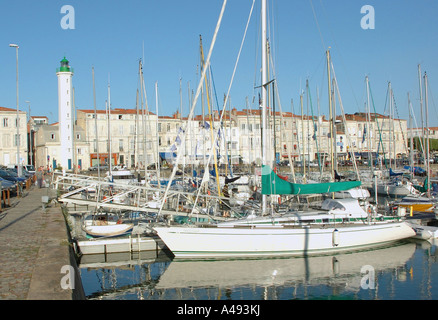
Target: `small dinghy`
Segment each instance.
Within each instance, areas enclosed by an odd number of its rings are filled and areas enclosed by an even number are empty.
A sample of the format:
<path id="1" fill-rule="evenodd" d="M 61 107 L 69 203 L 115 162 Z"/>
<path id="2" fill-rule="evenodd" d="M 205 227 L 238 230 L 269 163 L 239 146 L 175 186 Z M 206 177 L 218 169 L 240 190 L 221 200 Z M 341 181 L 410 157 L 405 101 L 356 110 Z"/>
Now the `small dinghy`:
<path id="1" fill-rule="evenodd" d="M 123 221 L 119 219 L 115 216 L 108 214 L 99 214 L 86 217 L 82 225 L 82 229 L 90 236 L 95 237 L 113 237 L 123 235 L 128 233 L 132 231 L 134 224 L 130 223 L 123 223 Z"/>
<path id="2" fill-rule="evenodd" d="M 122 223 L 122 224 L 109 225 L 105 225 L 97 226 L 99 225 L 88 226 L 84 228 L 86 233 L 91 236 L 96 237 L 113 237 L 122 235 L 131 232 L 134 226 L 133 224 L 126 224 Z"/>

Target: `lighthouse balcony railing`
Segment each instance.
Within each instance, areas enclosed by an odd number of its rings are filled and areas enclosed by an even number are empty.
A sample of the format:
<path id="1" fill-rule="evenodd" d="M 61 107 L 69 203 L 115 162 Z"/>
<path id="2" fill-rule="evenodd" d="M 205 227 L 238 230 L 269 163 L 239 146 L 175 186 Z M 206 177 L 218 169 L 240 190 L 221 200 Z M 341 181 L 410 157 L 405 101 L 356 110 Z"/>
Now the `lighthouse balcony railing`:
<path id="1" fill-rule="evenodd" d="M 68 67 L 59 67 L 61 68 L 56 68 L 56 72 L 58 73 L 59 72 L 70 72 L 74 73 L 74 69 L 70 67 L 66 68 Z"/>

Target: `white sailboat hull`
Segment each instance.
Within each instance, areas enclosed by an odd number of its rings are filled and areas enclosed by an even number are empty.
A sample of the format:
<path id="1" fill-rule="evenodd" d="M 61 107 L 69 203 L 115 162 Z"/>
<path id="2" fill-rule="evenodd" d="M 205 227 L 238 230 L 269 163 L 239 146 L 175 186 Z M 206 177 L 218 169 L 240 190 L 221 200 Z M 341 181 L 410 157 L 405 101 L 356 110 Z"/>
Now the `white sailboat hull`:
<path id="1" fill-rule="evenodd" d="M 318 226 L 293 228 L 281 227 L 266 227 L 268 226 L 250 228 L 236 227 L 231 228 L 223 227 L 210 227 L 206 228 L 194 227 L 155 227 L 158 235 L 177 258 L 212 257 L 274 256 L 307 255 L 332 252 L 353 250 L 358 248 L 369 247 L 385 243 L 392 242 L 415 236 L 413 229 L 404 222 L 389 222 L 366 225 L 353 225 L 333 227 L 325 227 Z"/>

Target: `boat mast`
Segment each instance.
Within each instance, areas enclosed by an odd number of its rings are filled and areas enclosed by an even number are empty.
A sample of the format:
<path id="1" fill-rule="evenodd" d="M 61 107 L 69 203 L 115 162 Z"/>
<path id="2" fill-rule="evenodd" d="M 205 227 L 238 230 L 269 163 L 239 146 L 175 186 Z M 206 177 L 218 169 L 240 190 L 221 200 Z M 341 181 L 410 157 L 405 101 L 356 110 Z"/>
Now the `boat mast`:
<path id="1" fill-rule="evenodd" d="M 110 96 L 110 86 L 109 75 L 108 77 L 108 99 L 107 103 L 108 111 L 108 156 L 109 174 L 111 177 L 112 171 L 112 157 L 111 138 L 111 114 L 110 107 L 111 109 Z"/>
<path id="2" fill-rule="evenodd" d="M 370 96 L 369 83 L 369 79 L 367 75 L 366 78 L 366 82 L 367 102 L 366 125 L 368 130 L 367 131 L 367 135 L 366 140 L 367 138 L 368 156 L 372 174 L 374 178 L 374 166 L 372 165 L 373 161 L 372 151 L 371 140 L 371 124 L 370 103 Z"/>
<path id="3" fill-rule="evenodd" d="M 329 109 L 329 124 L 330 142 L 331 140 L 330 147 L 331 171 L 331 181 L 334 181 L 334 165 L 333 144 L 333 122 L 334 120 L 332 116 L 332 108 L 331 83 L 330 62 L 330 50 L 326 50 L 327 66 L 328 81 Z"/>
<path id="4" fill-rule="evenodd" d="M 157 129 L 156 133 L 156 137 L 157 141 L 156 145 L 157 159 L 156 166 L 157 176 L 158 188 L 161 188 L 160 177 L 160 165 L 159 146 L 159 134 Z M 155 89 L 156 105 L 156 126 L 158 129 L 158 121 L 159 123 L 158 116 L 158 85 L 156 81 L 155 85 Z"/>
<path id="5" fill-rule="evenodd" d="M 391 142 L 393 138 L 392 135 L 393 134 L 392 129 L 392 91 L 391 82 L 388 83 L 389 89 L 388 87 L 389 93 L 389 136 L 388 140 L 389 144 L 388 148 L 389 152 L 389 167 L 392 168 L 391 147 Z"/>
<path id="6" fill-rule="evenodd" d="M 378 201 L 379 203 L 378 194 L 377 182 L 378 178 L 374 171 L 373 160 L 371 144 L 371 123 L 370 102 L 370 94 L 369 79 L 367 75 L 366 77 L 366 81 L 367 103 L 367 119 L 366 123 L 368 130 L 367 134 L 368 156 L 369 163 L 374 181 L 373 180 L 374 185 L 374 189 L 375 195 L 374 193 L 375 204 L 377 208 L 378 206 Z M 365 134 L 365 132 L 362 133 Z M 377 161 L 377 156 L 376 159 Z"/>
<path id="7" fill-rule="evenodd" d="M 95 127 L 96 145 L 97 162 L 98 174 L 99 179 L 100 177 L 100 164 L 99 145 L 98 134 L 97 115 L 96 97 L 95 88 L 95 82 L 94 67 L 92 67 L 92 72 L 93 88 L 94 108 Z"/>
<path id="8" fill-rule="evenodd" d="M 428 81 L 426 72 L 425 71 L 424 78 L 425 99 L 425 107 L 426 127 L 426 153 L 425 157 L 427 174 L 427 196 L 430 197 L 430 170 L 429 153 L 430 149 L 429 142 L 429 128 L 428 107 Z"/>
<path id="9" fill-rule="evenodd" d="M 249 128 L 249 106 L 248 97 L 246 97 L 246 127 L 247 137 L 248 155 L 248 164 L 251 165 L 252 161 L 251 160 L 251 140 Z M 250 170 L 247 171 L 250 172 Z M 252 167 L 248 167 L 250 168 Z"/>
<path id="10" fill-rule="evenodd" d="M 421 71 L 421 67 L 422 66 L 418 65 L 418 72 L 419 86 L 420 100 L 420 104 L 421 124 L 421 135 L 419 138 L 419 139 L 421 142 L 421 147 L 423 150 L 423 157 L 425 156 L 424 153 L 425 140 L 424 139 L 424 129 L 423 110 L 423 94 L 422 90 Z"/>
<path id="11" fill-rule="evenodd" d="M 410 161 L 410 168 L 411 178 L 412 180 L 414 176 L 414 172 L 413 165 L 414 167 L 413 154 L 413 135 L 412 116 L 412 109 L 409 92 L 408 93 L 408 99 L 409 117 L 409 125 L 410 131 L 409 129 L 410 135 L 410 155 L 409 153 Z"/>
<path id="12" fill-rule="evenodd" d="M 305 184 L 306 182 L 306 167 L 305 163 L 306 163 L 305 157 L 306 145 L 305 137 L 304 122 L 303 103 L 303 95 L 301 92 L 300 97 L 301 117 L 301 125 L 302 145 L 302 160 L 303 176 L 303 180 Z"/>
<path id="13" fill-rule="evenodd" d="M 131 163 L 131 167 L 135 167 L 137 171 L 138 157 L 138 152 L 139 154 L 138 145 L 139 125 L 138 126 L 139 114 L 138 102 L 139 98 L 139 92 L 137 88 L 136 95 L 136 112 L 134 138 L 134 162 L 133 166 Z"/>
<path id="14" fill-rule="evenodd" d="M 220 197 L 222 194 L 220 186 L 219 176 L 219 172 L 217 154 L 217 150 L 221 150 L 218 145 L 216 150 L 216 145 L 214 135 L 214 116 L 211 104 L 209 90 L 208 81 L 208 77 L 207 73 L 209 66 L 207 66 L 204 60 L 204 55 L 202 42 L 202 38 L 200 35 L 200 43 L 201 65 L 201 71 L 206 73 L 204 78 L 205 86 L 205 90 L 207 98 L 207 103 L 209 115 L 210 133 L 210 137 L 211 143 L 210 152 L 213 153 L 214 161 L 215 175 L 218 193 Z M 204 164 L 204 170 L 209 170 L 205 166 Z M 219 121 L 219 127 L 222 125 Z M 226 142 L 225 145 L 226 147 Z"/>
<path id="15" fill-rule="evenodd" d="M 261 98 L 262 120 L 262 165 L 270 166 L 270 161 L 268 160 L 267 147 L 268 140 L 267 137 L 268 133 L 267 118 L 267 87 L 268 83 L 267 66 L 267 6 L 267 0 L 262 0 L 261 7 L 261 24 L 262 28 L 261 37 L 262 51 L 261 55 L 262 63 L 262 75 Z M 262 214 L 267 213 L 267 195 L 262 195 Z"/>
<path id="16" fill-rule="evenodd" d="M 332 135 L 333 155 L 334 158 L 333 163 L 333 172 L 334 170 L 338 171 L 338 163 L 337 142 L 337 137 L 336 116 L 336 103 L 335 90 L 337 83 L 335 77 L 332 80 L 332 116 L 331 114 L 332 120 L 332 129 L 333 137 Z"/>

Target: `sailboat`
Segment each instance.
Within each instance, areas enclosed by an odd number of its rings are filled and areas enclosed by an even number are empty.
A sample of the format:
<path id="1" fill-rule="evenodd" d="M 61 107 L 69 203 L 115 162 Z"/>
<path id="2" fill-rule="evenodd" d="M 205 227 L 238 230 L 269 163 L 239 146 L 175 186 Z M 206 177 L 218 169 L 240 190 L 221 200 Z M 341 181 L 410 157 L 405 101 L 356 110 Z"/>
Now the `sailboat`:
<path id="1" fill-rule="evenodd" d="M 229 221 L 203 227 L 154 227 L 159 236 L 177 258 L 204 258 L 227 257 L 308 255 L 355 250 L 376 246 L 414 236 L 414 230 L 404 222 L 402 216 L 391 216 L 375 215 L 373 218 L 359 206 L 357 199 L 327 199 L 320 210 L 289 212 L 279 216 L 256 217 L 250 216 L 243 219 Z M 265 166 L 264 171 L 271 171 L 274 178 L 272 185 L 284 181 L 277 189 L 276 193 L 293 192 L 290 194 L 312 194 L 316 192 L 324 193 L 330 190 L 337 190 L 353 186 L 360 182 L 351 181 L 340 184 L 336 183 L 294 184 L 277 177 L 269 167 Z M 268 190 L 263 183 L 262 190 Z"/>
<path id="2" fill-rule="evenodd" d="M 414 236 L 416 232 L 403 221 L 402 217 L 394 216 L 387 219 L 383 217 L 374 218 L 369 215 L 366 224 L 363 220 L 355 221 L 348 219 L 348 211 L 346 217 L 336 220 L 336 211 L 313 212 L 320 219 L 306 219 L 304 215 L 298 215 L 294 223 L 281 223 L 239 224 L 237 219 L 232 225 L 210 224 L 203 227 L 199 226 L 175 226 L 153 227 L 158 235 L 177 258 L 206 258 L 227 257 L 307 255 L 354 250 L 359 248 L 370 247 L 396 241 Z M 274 194 L 300 195 L 333 192 L 360 186 L 360 181 L 335 182 L 308 184 L 301 184 L 291 183 L 280 178 L 273 172 L 268 159 L 268 130 L 262 130 L 262 198 L 261 203 L 262 215 L 269 215 L 269 207 L 268 196 Z M 262 82 L 261 91 L 262 127 L 267 129 L 267 88 L 269 84 L 267 74 L 267 19 L 266 15 L 267 1 L 262 0 Z"/>
<path id="3" fill-rule="evenodd" d="M 430 173 L 428 157 L 429 159 L 429 153 L 428 130 L 426 130 L 427 134 L 425 138 L 426 149 L 424 152 L 424 157 L 426 160 L 426 177 L 422 185 L 413 185 L 415 191 L 413 194 L 403 197 L 400 201 L 395 203 L 397 205 L 403 207 L 408 208 L 413 211 L 420 212 L 432 212 L 436 208 L 438 204 L 438 200 L 430 195 Z M 428 85 L 426 72 L 424 76 L 426 121 L 428 120 Z M 421 114 L 423 113 L 422 108 L 423 110 L 422 100 L 423 102 L 422 94 L 422 90 L 421 73 L 420 66 L 418 66 L 420 97 L 420 102 Z M 409 95 L 408 96 L 408 102 L 409 106 L 411 105 Z M 412 136 L 411 138 L 411 147 L 412 145 Z M 411 109 L 410 111 L 410 118 L 411 116 Z M 411 152 L 412 154 L 412 146 L 411 148 Z M 414 156 L 411 154 L 411 158 Z M 423 133 L 424 136 L 424 130 Z"/>

